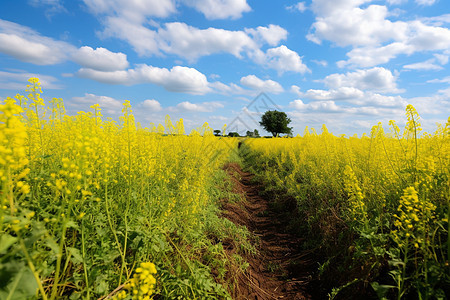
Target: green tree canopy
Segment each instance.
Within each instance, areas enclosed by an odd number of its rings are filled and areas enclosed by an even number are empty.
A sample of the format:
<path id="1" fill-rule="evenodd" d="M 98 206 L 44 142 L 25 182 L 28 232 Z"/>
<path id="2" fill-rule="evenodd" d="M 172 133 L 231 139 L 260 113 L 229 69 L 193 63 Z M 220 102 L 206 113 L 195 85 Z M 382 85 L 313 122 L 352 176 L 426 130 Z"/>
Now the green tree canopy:
<path id="1" fill-rule="evenodd" d="M 260 124 L 267 131 L 271 133 L 274 137 L 282 133 L 287 134 L 292 134 L 292 127 L 288 127 L 288 124 L 292 121 L 287 116 L 285 112 L 282 112 L 274 110 L 272 111 L 266 111 L 262 117 Z"/>

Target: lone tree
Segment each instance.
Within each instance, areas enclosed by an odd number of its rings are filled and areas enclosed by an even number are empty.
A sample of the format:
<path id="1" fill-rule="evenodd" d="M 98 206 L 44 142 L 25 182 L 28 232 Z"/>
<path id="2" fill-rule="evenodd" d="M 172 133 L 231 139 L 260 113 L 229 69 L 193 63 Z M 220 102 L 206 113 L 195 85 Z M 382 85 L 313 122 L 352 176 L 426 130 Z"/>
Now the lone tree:
<path id="1" fill-rule="evenodd" d="M 271 133 L 274 137 L 282 133 L 287 134 L 292 134 L 292 127 L 288 127 L 288 125 L 291 121 L 284 112 L 280 112 L 275 110 L 273 111 L 266 111 L 262 117 L 260 124 L 267 131 Z"/>

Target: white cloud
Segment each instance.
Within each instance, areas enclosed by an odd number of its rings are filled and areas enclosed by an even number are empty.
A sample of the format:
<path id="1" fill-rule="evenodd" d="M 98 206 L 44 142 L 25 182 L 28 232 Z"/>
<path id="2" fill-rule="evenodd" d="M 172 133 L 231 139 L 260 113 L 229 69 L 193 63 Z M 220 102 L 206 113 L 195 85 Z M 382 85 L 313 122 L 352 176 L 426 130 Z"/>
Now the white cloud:
<path id="1" fill-rule="evenodd" d="M 344 101 L 351 104 L 359 106 L 384 107 L 402 107 L 406 105 L 406 100 L 399 96 L 389 96 L 383 95 L 376 93 L 364 91 L 355 88 L 345 87 L 341 87 L 337 89 L 325 90 L 321 90 L 309 89 L 304 93 L 300 93 L 299 96 L 309 99 L 317 101 Z"/>
<path id="2" fill-rule="evenodd" d="M 28 0 L 29 4 L 35 7 L 46 7 L 45 12 L 46 17 L 49 18 L 58 13 L 64 12 L 68 12 L 62 4 L 60 0 Z"/>
<path id="3" fill-rule="evenodd" d="M 249 76 L 242 77 L 240 81 L 241 84 L 252 89 L 262 92 L 267 92 L 276 94 L 279 93 L 283 92 L 283 88 L 282 87 L 278 82 L 271 80 L 263 80 L 254 75 L 247 75 Z"/>
<path id="4" fill-rule="evenodd" d="M 244 12 L 249 12 L 251 9 L 246 0 L 184 0 L 183 2 L 187 5 L 194 7 L 195 9 L 204 14 L 205 17 L 210 20 L 221 19 L 229 19 L 227 18 L 235 19 L 240 18 Z"/>
<path id="5" fill-rule="evenodd" d="M 94 94 L 86 93 L 81 97 L 74 97 L 70 100 L 64 102 L 65 106 L 74 114 L 80 110 L 89 111 L 93 110 L 89 107 L 95 104 L 99 104 L 103 112 L 105 112 L 110 115 L 116 115 L 121 114 L 122 102 L 114 98 L 106 96 L 99 96 Z"/>
<path id="6" fill-rule="evenodd" d="M 293 108 L 300 111 L 310 111 L 331 112 L 336 113 L 342 111 L 342 109 L 336 105 L 334 101 L 320 101 L 308 103 L 304 104 L 302 100 L 298 99 L 298 100 L 291 101 L 289 105 Z"/>
<path id="7" fill-rule="evenodd" d="M 442 65 L 444 65 L 448 63 L 449 61 L 449 55 L 439 54 L 434 54 L 435 57 L 438 62 Z"/>
<path id="8" fill-rule="evenodd" d="M 276 48 L 269 48 L 265 54 L 261 51 L 255 51 L 255 53 L 251 54 L 252 58 L 258 63 L 270 68 L 277 70 L 279 74 L 290 71 L 303 74 L 307 72 L 311 72 L 306 65 L 302 62 L 302 58 L 298 54 L 297 52 L 291 50 L 284 45 L 282 45 Z"/>
<path id="9" fill-rule="evenodd" d="M 176 11 L 175 1 L 169 0 L 148 0 L 144 1 L 138 0 L 129 0 L 125 1 L 119 0 L 83 0 L 90 11 L 96 14 L 116 15 L 123 18 L 137 22 L 144 22 L 147 17 L 167 17 Z"/>
<path id="10" fill-rule="evenodd" d="M 129 69 L 127 70 L 106 72 L 83 68 L 78 71 L 77 75 L 81 77 L 90 79 L 105 83 L 112 84 L 135 85 L 133 84 L 150 83 L 164 87 L 167 91 L 194 94 L 204 94 L 211 91 L 206 76 L 197 70 L 193 68 L 179 66 L 175 66 L 169 70 L 165 68 L 160 68 L 142 64 L 133 69 Z"/>
<path id="11" fill-rule="evenodd" d="M 442 50 L 450 48 L 450 29 L 438 26 L 438 21 L 442 23 L 449 17 L 442 17 L 438 20 L 427 20 L 428 24 L 434 22 L 434 26 L 430 26 L 419 20 L 407 21 L 392 21 L 388 19 L 390 15 L 386 6 L 376 5 L 370 5 L 364 8 L 358 7 L 371 0 L 338 1 L 332 5 L 328 5 L 326 0 L 314 0 L 312 7 L 316 15 L 316 19 L 312 26 L 307 38 L 316 43 L 326 40 L 330 41 L 341 47 L 352 46 L 352 50 L 347 53 L 349 60 L 337 62 L 339 67 L 350 66 L 369 67 L 384 63 L 401 54 L 409 55 L 417 52 Z"/>
<path id="12" fill-rule="evenodd" d="M 325 77 L 324 81 L 327 86 L 334 89 L 342 87 L 352 87 L 357 88 L 361 90 L 367 90 L 386 93 L 388 92 L 395 93 L 402 92 L 397 88 L 396 79 L 397 79 L 391 72 L 391 71 L 381 67 L 375 67 L 375 68 L 364 70 L 357 70 L 353 72 L 348 72 L 345 74 L 332 74 Z"/>
<path id="13" fill-rule="evenodd" d="M 443 68 L 442 66 L 435 64 L 435 59 L 429 59 L 429 60 L 422 62 L 405 65 L 404 64 L 403 68 L 413 70 L 442 70 Z"/>
<path id="14" fill-rule="evenodd" d="M 246 29 L 245 32 L 253 36 L 256 41 L 261 41 L 264 43 L 266 43 L 271 46 L 275 46 L 279 44 L 281 40 L 285 40 L 287 39 L 288 31 L 283 28 L 277 25 L 270 24 L 268 27 L 259 26 L 255 29 Z"/>
<path id="15" fill-rule="evenodd" d="M 436 1 L 437 0 L 415 0 L 415 2 L 419 5 L 425 6 L 429 6 L 433 5 Z"/>
<path id="16" fill-rule="evenodd" d="M 326 67 L 328 66 L 328 62 L 324 60 L 310 60 L 315 63 L 316 63 L 316 64 L 321 66 Z"/>
<path id="17" fill-rule="evenodd" d="M 408 1 L 409 0 L 387 0 L 387 3 L 390 5 L 400 5 Z"/>
<path id="18" fill-rule="evenodd" d="M 146 109 L 150 110 L 154 112 L 158 112 L 162 110 L 161 104 L 156 100 L 152 99 L 146 99 L 148 100 L 144 100 L 141 104 L 142 107 Z"/>
<path id="19" fill-rule="evenodd" d="M 63 87 L 56 82 L 58 81 L 55 77 L 47 75 L 26 72 L 22 71 L 12 72 L 0 71 L 0 89 L 21 90 L 25 90 L 28 81 L 31 77 L 35 77 L 39 78 L 42 87 L 44 91 L 44 93 L 46 89 L 62 89 Z"/>
<path id="20" fill-rule="evenodd" d="M 75 51 L 75 47 L 65 42 L 59 41 L 46 37 L 40 35 L 40 34 L 28 27 L 0 19 L 0 52 L 12 56 L 17 59 L 26 62 L 32 63 L 38 65 L 50 65 L 60 63 L 68 59 L 68 56 Z"/>
<path id="21" fill-rule="evenodd" d="M 166 23 L 164 28 L 158 29 L 158 39 L 160 39 L 160 48 L 167 53 L 172 53 L 189 59 L 194 60 L 202 56 L 218 53 L 229 53 L 241 59 L 243 52 L 258 48 L 255 43 L 244 31 L 232 31 L 214 28 L 200 29 L 190 26 L 184 23 L 175 22 L 173 23 Z"/>
<path id="22" fill-rule="evenodd" d="M 407 24 L 403 22 L 392 22 L 386 19 L 388 10 L 385 6 L 371 5 L 365 9 L 350 5 L 345 5 L 341 7 L 329 6 L 334 8 L 331 11 L 325 10 L 326 12 L 314 10 L 319 14 L 312 26 L 313 32 L 307 36 L 311 41 L 319 42 L 322 40 L 328 40 L 333 42 L 340 46 L 359 46 L 376 45 L 381 42 L 394 39 L 395 40 L 406 38 Z"/>
<path id="23" fill-rule="evenodd" d="M 102 37 L 116 37 L 129 43 L 138 54 L 142 56 L 159 55 L 161 54 L 159 48 L 157 37 L 157 32 L 154 31 L 140 24 L 125 18 L 115 17 L 107 17 L 104 22 L 105 26 L 105 30 L 101 34 Z"/>
<path id="24" fill-rule="evenodd" d="M 305 3 L 306 2 L 298 2 L 298 3 L 288 6 L 286 6 L 286 9 L 293 11 L 297 11 L 302 12 L 306 11 L 307 7 Z"/>
<path id="25" fill-rule="evenodd" d="M 310 89 L 305 93 L 300 94 L 306 98 L 316 100 L 341 100 L 357 98 L 361 98 L 365 95 L 361 90 L 351 87 L 340 87 L 336 89 L 326 90 L 322 90 Z"/>
<path id="26" fill-rule="evenodd" d="M 442 79 L 435 79 L 427 81 L 427 83 L 449 83 L 450 85 L 450 76 L 448 76 Z"/>
<path id="27" fill-rule="evenodd" d="M 414 49 L 410 46 L 402 43 L 396 42 L 385 46 L 379 47 L 371 47 L 355 48 L 346 54 L 350 58 L 346 61 L 338 61 L 337 64 L 340 68 L 347 66 L 366 67 L 370 67 L 386 63 L 400 54 L 410 54 L 414 53 Z"/>
<path id="28" fill-rule="evenodd" d="M 299 86 L 293 85 L 292 85 L 290 89 L 290 93 L 291 92 L 297 95 L 298 96 L 303 96 L 303 92 L 302 94 L 301 89 Z"/>
<path id="29" fill-rule="evenodd" d="M 218 108 L 222 108 L 223 106 L 224 105 L 218 102 L 210 102 L 196 103 L 192 103 L 188 101 L 183 101 L 185 102 L 178 103 L 175 107 L 169 108 L 169 110 L 176 111 L 180 111 L 201 112 L 211 112 L 217 109 Z"/>
<path id="30" fill-rule="evenodd" d="M 122 70 L 127 68 L 128 66 L 127 56 L 122 53 L 114 53 L 104 48 L 98 48 L 94 50 L 93 48 L 87 46 L 83 46 L 76 51 L 73 56 L 73 60 L 82 66 L 88 68 L 100 71 L 109 71 Z"/>
<path id="31" fill-rule="evenodd" d="M 440 16 L 428 17 L 420 18 L 419 20 L 423 22 L 425 24 L 433 26 L 441 26 L 446 23 L 450 23 L 450 14 L 445 14 Z"/>

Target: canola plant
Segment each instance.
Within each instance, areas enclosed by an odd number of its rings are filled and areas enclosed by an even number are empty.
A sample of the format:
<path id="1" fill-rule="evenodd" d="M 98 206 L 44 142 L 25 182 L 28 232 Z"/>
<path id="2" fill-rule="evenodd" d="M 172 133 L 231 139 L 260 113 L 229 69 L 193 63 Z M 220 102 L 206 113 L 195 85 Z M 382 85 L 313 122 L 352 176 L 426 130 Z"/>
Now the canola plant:
<path id="1" fill-rule="evenodd" d="M 335 268 L 333 276 L 343 278 L 342 285 L 351 284 L 356 281 L 369 282 L 380 297 L 401 298 L 407 295 L 423 299 L 449 297 L 444 292 L 450 288 L 450 243 L 449 239 L 450 187 L 450 117 L 446 124 L 438 125 L 434 134 L 422 132 L 419 115 L 411 104 L 406 107 L 407 122 L 404 131 L 400 130 L 395 121 L 389 121 L 390 130 L 386 132 L 380 123 L 372 128 L 369 136 L 333 136 L 324 125 L 320 134 L 307 128 L 303 137 L 268 139 L 252 139 L 246 141 L 250 167 L 265 185 L 267 192 L 274 191 L 286 198 L 294 199 L 301 217 L 307 219 L 307 230 L 314 236 L 320 236 L 319 246 L 329 258 L 321 267 L 321 272 Z"/>
<path id="2" fill-rule="evenodd" d="M 208 230 L 206 221 L 213 199 L 211 191 L 212 178 L 228 158 L 236 140 L 230 139 L 225 142 L 213 136 L 211 128 L 206 124 L 186 136 L 182 119 L 174 125 L 167 116 L 165 126 L 146 128 L 135 122 L 130 101 L 125 101 L 119 122 L 103 119 L 99 105 L 91 106 L 92 112 L 80 112 L 75 116 L 67 116 L 62 99 L 53 98 L 47 107 L 41 97 L 42 90 L 38 78 L 30 78 L 26 96 L 18 95 L 0 103 L 0 276 L 0 299 L 38 299 L 114 297 L 118 299 L 150 299 L 153 293 L 157 293 L 167 298 L 227 298 L 227 291 L 211 276 L 209 267 L 201 263 L 201 255 L 209 245 L 202 234 Z M 219 248 L 210 257 L 223 255 Z M 193 255 L 200 259 L 190 259 Z"/>

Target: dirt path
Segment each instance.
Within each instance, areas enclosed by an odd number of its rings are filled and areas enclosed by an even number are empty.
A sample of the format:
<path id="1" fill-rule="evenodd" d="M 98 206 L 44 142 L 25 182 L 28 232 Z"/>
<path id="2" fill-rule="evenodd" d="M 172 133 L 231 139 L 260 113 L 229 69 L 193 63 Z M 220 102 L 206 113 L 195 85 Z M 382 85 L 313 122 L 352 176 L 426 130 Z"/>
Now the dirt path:
<path id="1" fill-rule="evenodd" d="M 259 239 L 255 242 L 259 255 L 249 255 L 245 257 L 250 265 L 244 275 L 239 278 L 239 289 L 235 292 L 234 299 L 313 299 L 310 292 L 311 288 L 308 284 L 311 280 L 311 275 L 315 267 L 310 253 L 301 250 L 302 238 L 288 232 L 288 219 L 286 213 L 278 212 L 270 206 L 270 200 L 260 196 L 261 187 L 252 181 L 253 175 L 242 171 L 238 164 L 228 164 L 225 168 L 234 182 L 235 193 L 242 193 L 245 197 L 245 201 L 234 203 L 227 202 L 223 203 L 223 216 L 235 223 L 246 227 Z"/>

